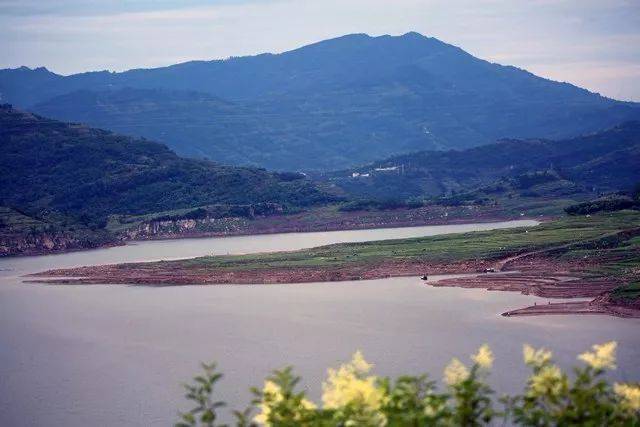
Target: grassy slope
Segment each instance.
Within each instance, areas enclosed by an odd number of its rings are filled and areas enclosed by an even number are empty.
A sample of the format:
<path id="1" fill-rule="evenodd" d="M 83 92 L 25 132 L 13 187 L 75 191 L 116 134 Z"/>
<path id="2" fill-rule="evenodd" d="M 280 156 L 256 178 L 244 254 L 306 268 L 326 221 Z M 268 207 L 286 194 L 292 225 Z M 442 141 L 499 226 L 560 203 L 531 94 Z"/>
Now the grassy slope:
<path id="1" fill-rule="evenodd" d="M 612 292 L 611 296 L 615 301 L 628 302 L 633 301 L 637 301 L 640 297 L 640 281 L 636 281 L 628 284 L 628 285 L 620 287 Z"/>
<path id="2" fill-rule="evenodd" d="M 568 260 L 581 259 L 588 259 L 597 260 L 588 271 L 596 276 L 601 275 L 619 277 L 626 284 L 614 290 L 611 294 L 612 300 L 627 302 L 640 299 L 640 235 L 619 243 L 613 247 L 590 249 L 577 249 L 568 251 L 561 255 L 560 259 Z"/>

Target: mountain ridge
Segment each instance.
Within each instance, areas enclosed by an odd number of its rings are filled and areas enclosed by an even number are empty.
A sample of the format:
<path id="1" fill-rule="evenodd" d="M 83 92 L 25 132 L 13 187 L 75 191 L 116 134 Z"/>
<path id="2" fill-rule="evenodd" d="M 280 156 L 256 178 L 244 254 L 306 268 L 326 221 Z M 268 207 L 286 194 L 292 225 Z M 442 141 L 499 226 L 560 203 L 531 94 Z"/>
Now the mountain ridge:
<path id="1" fill-rule="evenodd" d="M 399 36 L 348 35 L 318 42 L 278 54 L 267 54 L 208 61 L 191 61 L 159 68 L 137 69 L 116 73 L 104 71 L 61 76 L 40 68 L 38 72 L 0 70 L 0 90 L 7 101 L 60 120 L 77 121 L 90 114 L 89 125 L 160 140 L 182 155 L 208 158 L 222 163 L 260 166 L 272 169 L 329 170 L 350 167 L 393 155 L 423 150 L 462 149 L 490 143 L 501 138 L 523 139 L 537 137 L 560 139 L 608 127 L 627 120 L 640 119 L 640 104 L 610 99 L 567 83 L 554 82 L 515 67 L 496 64 L 475 57 L 458 47 L 415 33 Z M 237 105 L 245 111 L 244 120 L 227 130 L 218 124 L 228 120 L 228 116 L 215 109 L 203 110 L 198 102 L 177 105 L 171 99 L 163 100 L 163 91 L 203 93 Z M 142 112 L 130 101 L 123 103 L 110 93 L 142 90 L 158 91 L 155 113 Z M 109 111 L 129 111 L 133 120 L 151 124 L 142 131 L 127 127 L 120 117 L 111 115 Z M 184 126 L 199 125 L 183 136 L 173 132 L 177 124 L 154 119 L 154 114 L 164 117 L 179 116 Z M 79 95 L 90 90 L 106 109 Z"/>
<path id="2" fill-rule="evenodd" d="M 38 66 L 33 68 L 26 66 L 11 67 L 2 69 L 0 71 L 17 71 L 21 70 L 33 72 L 46 73 L 54 77 L 67 77 L 87 75 L 105 75 L 120 74 L 132 72 L 140 72 L 165 69 L 191 65 L 224 62 L 244 58 L 266 57 L 279 56 L 305 50 L 346 39 L 357 39 L 366 40 L 395 38 L 404 39 L 413 38 L 421 40 L 427 40 L 435 42 L 440 45 L 455 49 L 464 54 L 473 57 L 473 56 L 457 45 L 450 44 L 433 37 L 426 36 L 414 31 L 409 32 L 396 36 L 387 34 L 378 36 L 372 36 L 366 33 L 352 33 L 323 40 L 281 52 L 274 53 L 270 52 L 257 53 L 252 55 L 232 56 L 226 58 L 208 59 L 197 59 L 156 67 L 136 67 L 121 71 L 103 70 L 85 71 L 67 74 L 61 74 L 50 70 L 45 66 Z M 554 80 L 549 78 L 538 76 L 523 68 L 507 64 L 504 64 L 474 57 L 490 64 L 523 72 L 535 77 L 552 82 L 568 85 L 572 87 L 606 99 L 613 100 L 620 102 L 635 104 L 635 101 L 631 101 L 619 100 L 579 86 L 567 81 Z"/>
<path id="3" fill-rule="evenodd" d="M 433 37 L 425 36 L 415 31 L 411 31 L 398 36 L 387 35 L 371 36 L 365 33 L 354 33 L 323 40 L 278 53 L 265 52 L 253 55 L 239 56 L 232 56 L 227 58 L 191 60 L 158 67 L 139 67 L 121 71 L 99 70 L 66 74 L 59 74 L 50 70 L 45 66 L 40 66 L 33 68 L 25 66 L 10 68 L 0 69 L 0 73 L 5 72 L 27 72 L 43 74 L 51 78 L 63 78 L 105 76 L 117 76 L 154 71 L 160 71 L 185 67 L 191 67 L 201 65 L 227 63 L 242 60 L 249 60 L 266 57 L 270 58 L 298 54 L 327 46 L 331 46 L 345 40 L 354 40 L 370 42 L 377 40 L 405 40 L 410 39 L 429 42 L 436 46 L 454 50 L 470 58 L 507 69 L 525 73 L 536 78 L 559 84 L 566 85 L 592 95 L 596 95 L 605 99 L 630 104 L 638 104 L 632 101 L 623 101 L 594 92 L 566 81 L 558 81 L 536 75 L 525 69 L 511 65 L 493 62 L 475 57 L 456 45 L 449 44 Z M 12 99 L 5 99 L 2 101 L 12 103 Z"/>

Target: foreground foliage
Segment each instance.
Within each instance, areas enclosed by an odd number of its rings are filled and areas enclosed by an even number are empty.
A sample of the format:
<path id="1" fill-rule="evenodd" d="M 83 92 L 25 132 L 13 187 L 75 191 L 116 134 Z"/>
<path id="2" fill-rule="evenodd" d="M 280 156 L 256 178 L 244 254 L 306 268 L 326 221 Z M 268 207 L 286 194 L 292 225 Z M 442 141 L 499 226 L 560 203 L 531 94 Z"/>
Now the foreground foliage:
<path id="1" fill-rule="evenodd" d="M 493 353 L 487 345 L 481 346 L 468 365 L 454 358 L 444 370 L 443 383 L 446 388 L 442 391 L 425 375 L 400 377 L 394 380 L 378 377 L 371 373 L 372 367 L 358 350 L 350 361 L 336 369 L 329 369 L 327 379 L 322 385 L 322 405 L 317 405 L 307 398 L 305 392 L 297 389 L 300 378 L 294 375 L 291 367 L 275 371 L 265 382 L 262 389 L 252 389 L 256 397 L 251 406 L 242 412 L 234 411 L 238 426 L 479 426 L 498 422 L 510 425 L 531 426 L 564 426 L 568 425 L 609 426 L 640 426 L 640 383 L 611 383 L 605 379 L 605 372 L 616 368 L 616 341 L 597 345 L 577 357 L 581 363 L 570 376 L 554 363 L 551 351 L 525 345 L 523 349 L 524 362 L 531 368 L 532 372 L 521 394 L 494 399 L 492 390 L 487 384 L 486 380 L 494 361 Z M 216 385 L 222 375 L 215 372 L 215 365 L 204 365 L 205 374 L 194 378 L 195 384 L 186 386 L 188 399 L 197 404 L 192 410 L 181 415 L 181 421 L 175 426 L 218 426 L 216 410 L 223 405 L 212 397 Z"/>

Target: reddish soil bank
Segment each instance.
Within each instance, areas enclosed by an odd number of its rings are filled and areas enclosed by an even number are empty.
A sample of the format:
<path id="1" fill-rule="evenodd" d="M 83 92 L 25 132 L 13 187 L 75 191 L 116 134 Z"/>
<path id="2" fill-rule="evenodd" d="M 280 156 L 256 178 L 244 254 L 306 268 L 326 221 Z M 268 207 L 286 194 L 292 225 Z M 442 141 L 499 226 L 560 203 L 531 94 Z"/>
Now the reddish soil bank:
<path id="1" fill-rule="evenodd" d="M 561 314 L 589 314 L 610 315 L 618 317 L 633 318 L 640 318 L 640 310 L 633 307 L 615 304 L 600 304 L 595 301 L 566 302 L 556 303 L 540 304 L 510 311 L 501 314 L 506 317 L 515 316 L 554 315 Z"/>
<path id="2" fill-rule="evenodd" d="M 587 261 L 579 262 L 559 262 L 551 258 L 542 256 L 541 251 L 505 259 L 495 264 L 499 269 L 512 271 L 502 275 L 487 274 L 470 277 L 442 280 L 432 285 L 439 287 L 448 287 L 477 288 L 501 291 L 512 291 L 552 299 L 590 299 L 586 301 L 556 302 L 548 302 L 506 312 L 502 316 L 544 315 L 555 314 L 605 314 L 620 317 L 631 317 L 640 318 L 640 301 L 626 304 L 609 299 L 609 292 L 624 284 L 617 278 L 601 277 L 585 274 L 590 265 Z"/>
<path id="3" fill-rule="evenodd" d="M 515 271 L 500 275 L 486 274 L 473 277 L 450 279 L 439 281 L 433 286 L 449 286 L 467 288 L 481 288 L 489 290 L 510 291 L 518 292 L 528 295 L 534 295 L 545 298 L 594 298 L 612 290 L 621 285 L 616 280 L 609 278 L 586 277 L 566 266 L 562 267 L 552 261 L 537 260 L 535 269 L 522 266 L 514 266 Z"/>
<path id="4" fill-rule="evenodd" d="M 154 264 L 152 268 L 143 264 L 127 264 L 84 267 L 69 269 L 51 270 L 31 275 L 38 278 L 30 281 L 58 284 L 111 284 L 156 285 L 221 284 L 258 284 L 322 282 L 376 279 L 398 276 L 413 276 L 427 274 L 436 274 L 469 273 L 481 271 L 493 264 L 488 261 L 470 261 L 451 263 L 397 262 L 382 262 L 374 265 L 362 264 L 355 264 L 330 269 L 322 268 L 280 268 L 253 270 L 231 270 L 164 267 L 160 264 Z"/>
<path id="5" fill-rule="evenodd" d="M 549 262 L 547 270 L 532 270 L 524 272 L 514 272 L 502 275 L 480 275 L 476 277 L 470 277 L 444 280 L 434 283 L 433 286 L 442 287 L 448 286 L 452 287 L 473 288 L 502 291 L 513 291 L 528 295 L 535 295 L 543 298 L 556 299 L 569 299 L 592 298 L 586 301 L 554 302 L 544 302 L 528 307 L 505 312 L 502 316 L 544 315 L 555 314 L 604 314 L 622 317 L 640 317 L 640 306 L 632 305 L 626 305 L 610 300 L 606 294 L 622 284 L 612 279 L 578 277 L 573 273 L 553 271 L 554 262 Z"/>
<path id="6" fill-rule="evenodd" d="M 640 318 L 640 301 L 627 302 L 626 304 L 612 300 L 608 294 L 603 294 L 591 300 L 585 301 L 555 303 L 540 304 L 503 313 L 503 316 L 549 315 L 550 314 L 604 314 L 619 317 Z"/>

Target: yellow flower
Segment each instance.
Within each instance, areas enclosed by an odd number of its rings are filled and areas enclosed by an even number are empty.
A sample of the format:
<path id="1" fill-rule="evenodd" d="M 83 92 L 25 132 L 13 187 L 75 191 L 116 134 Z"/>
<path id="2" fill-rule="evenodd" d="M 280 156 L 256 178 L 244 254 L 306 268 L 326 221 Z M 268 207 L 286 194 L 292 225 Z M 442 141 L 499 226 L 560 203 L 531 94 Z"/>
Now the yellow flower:
<path id="1" fill-rule="evenodd" d="M 301 400 L 301 404 L 304 409 L 309 410 L 313 410 L 317 409 L 317 405 L 305 398 Z"/>
<path id="2" fill-rule="evenodd" d="M 540 367 L 546 364 L 551 361 L 552 355 L 551 351 L 546 350 L 542 348 L 537 350 L 531 346 L 526 343 L 523 347 L 523 351 L 524 361 L 527 365 L 536 367 Z"/>
<path id="3" fill-rule="evenodd" d="M 623 407 L 632 411 L 640 411 L 640 386 L 636 386 L 628 384 L 624 384 L 614 383 L 614 392 L 621 398 Z"/>
<path id="4" fill-rule="evenodd" d="M 444 371 L 444 382 L 449 385 L 452 386 L 460 383 L 467 379 L 469 375 L 469 372 L 466 366 L 456 358 L 453 358 L 449 364 Z"/>
<path id="5" fill-rule="evenodd" d="M 366 377 L 365 374 L 371 369 L 372 365 L 367 362 L 359 351 L 354 354 L 351 362 L 340 366 L 337 370 L 333 369 L 328 369 L 328 377 L 327 381 L 323 383 L 323 392 L 322 399 L 324 408 L 331 409 L 337 409 L 352 404 L 361 405 L 369 409 L 377 410 L 382 406 L 384 397 L 384 391 L 376 385 L 377 379 L 374 375 Z"/>
<path id="6" fill-rule="evenodd" d="M 434 406 L 428 405 L 429 406 L 425 406 L 424 413 L 426 416 L 430 417 L 434 417 L 437 413 L 436 408 L 435 410 Z"/>
<path id="7" fill-rule="evenodd" d="M 272 396 L 273 400 L 279 401 L 282 399 L 282 395 L 280 387 L 278 385 L 271 381 L 266 381 L 263 390 L 263 394 Z"/>
<path id="8" fill-rule="evenodd" d="M 271 410 L 269 406 L 261 402 L 258 406 L 260 413 L 256 415 L 253 419 L 253 420 L 256 424 L 268 426 L 271 424 L 268 421 L 269 415 L 270 417 Z"/>
<path id="9" fill-rule="evenodd" d="M 438 401 L 437 399 L 430 399 L 425 402 L 426 403 L 424 411 L 424 414 L 429 417 L 434 417 L 438 415 L 444 408 L 446 404 L 442 401 Z"/>
<path id="10" fill-rule="evenodd" d="M 263 395 L 263 399 L 258 405 L 260 413 L 254 417 L 253 421 L 258 424 L 261 424 L 267 426 L 271 425 L 269 421 L 269 417 L 272 411 L 272 406 L 276 405 L 284 399 L 281 389 L 278 385 L 271 381 L 266 381 L 262 391 Z M 312 402 L 306 399 L 302 399 L 300 403 L 301 403 L 303 409 L 310 410 L 316 409 L 316 405 Z"/>
<path id="11" fill-rule="evenodd" d="M 365 360 L 363 355 L 361 351 L 357 350 L 352 357 L 351 365 L 352 365 L 355 371 L 359 374 L 363 375 L 368 373 L 373 367 L 373 365 L 369 363 Z"/>
<path id="12" fill-rule="evenodd" d="M 363 405 L 375 409 L 379 409 L 382 404 L 384 395 L 382 390 L 376 387 L 376 377 L 359 378 L 347 370 L 341 368 L 337 370 L 329 369 L 328 374 L 329 378 L 323 385 L 323 394 L 322 396 L 323 406 L 328 409 L 335 409 L 343 407 L 353 403 Z"/>
<path id="13" fill-rule="evenodd" d="M 254 417 L 253 422 L 267 426 L 271 424 L 268 421 L 271 411 L 271 405 L 279 403 L 283 398 L 280 387 L 272 381 L 266 381 L 263 390 L 263 399 L 258 405 L 260 413 Z"/>
<path id="14" fill-rule="evenodd" d="M 593 352 L 586 352 L 578 356 L 578 358 L 586 363 L 594 369 L 615 369 L 616 354 L 615 356 L 617 344 L 614 340 L 607 343 L 592 346 Z"/>
<path id="15" fill-rule="evenodd" d="M 491 369 L 494 359 L 493 353 L 490 348 L 487 344 L 483 344 L 478 350 L 476 354 L 471 356 L 471 359 L 482 368 L 487 369 Z"/>
<path id="16" fill-rule="evenodd" d="M 554 365 L 546 365 L 541 368 L 539 372 L 530 378 L 530 392 L 534 395 L 543 395 L 548 394 L 555 395 L 559 394 L 562 388 L 562 374 L 560 368 Z"/>

